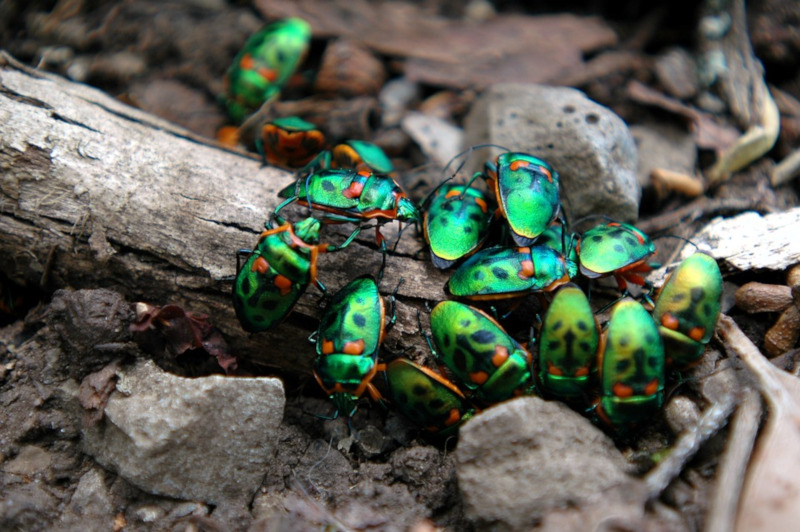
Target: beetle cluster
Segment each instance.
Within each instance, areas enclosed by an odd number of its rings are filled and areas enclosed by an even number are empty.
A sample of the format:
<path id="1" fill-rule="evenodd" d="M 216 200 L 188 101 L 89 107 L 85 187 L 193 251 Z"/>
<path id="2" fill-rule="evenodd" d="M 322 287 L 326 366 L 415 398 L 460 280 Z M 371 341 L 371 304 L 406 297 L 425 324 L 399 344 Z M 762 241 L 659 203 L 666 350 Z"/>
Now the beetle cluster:
<path id="1" fill-rule="evenodd" d="M 374 377 L 383 371 L 391 402 L 415 423 L 433 432 L 452 433 L 479 409 L 519 395 L 538 394 L 578 405 L 588 398 L 597 417 L 615 428 L 643 420 L 662 404 L 666 367 L 681 369 L 698 360 L 711 336 L 720 308 L 722 278 L 714 259 L 697 253 L 679 265 L 660 292 L 651 315 L 641 303 L 626 297 L 628 283 L 644 286 L 655 246 L 650 238 L 631 224 L 604 222 L 580 234 L 570 232 L 561 212 L 559 175 L 545 160 L 526 153 L 506 151 L 490 161 L 464 185 L 444 180 L 418 207 L 392 178 L 393 166 L 377 145 L 352 139 L 325 150 L 325 134 L 297 116 L 270 121 L 262 127 L 257 146 L 266 163 L 297 169 L 298 179 L 278 193 L 283 200 L 273 212 L 254 250 L 241 250 L 239 256 L 247 259 L 237 270 L 233 291 L 234 309 L 245 331 L 260 332 L 280 324 L 311 283 L 326 291 L 317 274 L 318 254 L 344 249 L 372 222 L 385 258 L 386 246 L 379 227 L 390 219 L 421 224 L 434 267 L 454 269 L 444 291 L 454 298 L 480 302 L 521 298 L 534 292 L 547 304 L 535 343 L 532 336 L 526 347 L 509 335 L 497 319 L 479 309 L 457 301 L 440 301 L 430 313 L 431 335 L 424 335 L 440 367 L 440 373 L 400 357 L 384 365 L 377 356 L 386 331 L 394 322 L 394 311 L 386 324 L 386 307 L 377 287 L 381 281 L 368 276 L 356 278 L 331 298 L 316 334 L 315 378 L 332 401 L 338 415 L 352 416 L 361 395 L 381 398 Z M 231 111 L 253 107 L 249 94 L 272 97 L 288 76 L 279 66 L 293 70 L 304 52 L 297 40 L 309 40 L 301 23 L 285 21 L 266 28 L 266 34 L 250 40 L 229 73 L 227 102 Z M 622 294 L 602 330 L 583 290 L 576 283 L 613 275 Z M 339 246 L 319 242 L 322 223 L 355 223 L 355 230 Z M 292 225 L 280 213 L 293 202 L 323 213 L 320 218 L 308 217 Z M 262 83 L 249 68 L 263 52 L 262 61 L 280 74 L 260 73 Z M 501 222 L 499 245 L 485 248 L 494 219 Z M 472 185 L 477 179 L 486 182 L 489 194 Z"/>

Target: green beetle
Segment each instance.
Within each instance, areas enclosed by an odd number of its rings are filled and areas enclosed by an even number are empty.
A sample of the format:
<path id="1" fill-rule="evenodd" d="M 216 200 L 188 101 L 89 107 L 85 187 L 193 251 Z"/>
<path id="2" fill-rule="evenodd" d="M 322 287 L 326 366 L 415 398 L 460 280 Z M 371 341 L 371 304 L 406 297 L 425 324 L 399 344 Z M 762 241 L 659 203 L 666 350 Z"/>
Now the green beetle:
<path id="1" fill-rule="evenodd" d="M 430 317 L 433 344 L 432 349 L 438 361 L 448 367 L 467 390 L 483 404 L 493 404 L 520 395 L 532 393 L 534 386 L 532 372 L 532 358 L 530 353 L 506 333 L 499 323 L 480 310 L 456 301 L 442 301 L 435 306 Z"/>
<path id="2" fill-rule="evenodd" d="M 554 397 L 569 400 L 579 399 L 587 394 L 593 374 L 597 367 L 597 358 L 599 346 L 599 325 L 593 313 L 587 297 L 579 287 L 571 283 L 560 288 L 556 293 L 545 315 L 539 340 L 538 375 L 542 388 Z"/>
<path id="3" fill-rule="evenodd" d="M 334 168 L 352 169 L 358 172 L 363 171 L 385 175 L 393 175 L 394 167 L 390 160 L 379 146 L 371 142 L 360 140 L 348 140 L 335 146 L 330 150 L 325 150 L 321 152 L 304 168 L 304 172 L 310 172 Z"/>
<path id="4" fill-rule="evenodd" d="M 566 283 L 577 274 L 577 265 L 553 249 L 543 246 L 517 248 L 495 247 L 481 250 L 471 256 L 454 271 L 446 286 L 446 291 L 453 296 L 476 300 L 490 300 L 520 297 L 533 292 L 549 292 Z"/>
<path id="5" fill-rule="evenodd" d="M 241 267 L 237 266 L 237 273 L 233 287 L 233 305 L 238 319 L 244 330 L 251 332 L 265 331 L 281 322 L 288 314 L 309 285 L 314 283 L 324 292 L 325 288 L 317 279 L 317 258 L 320 253 L 336 251 L 347 247 L 361 230 L 357 228 L 340 247 L 319 243 L 320 220 L 310 217 L 299 222 L 294 226 L 276 215 L 277 226 L 270 228 L 262 233 L 254 250 L 240 250 L 237 254 L 237 260 L 244 255 L 248 257 Z"/>
<path id="6" fill-rule="evenodd" d="M 236 123 L 240 123 L 265 102 L 275 98 L 302 61 L 308 49 L 311 35 L 311 27 L 307 22 L 299 18 L 290 18 L 270 24 L 249 38 L 243 48 L 237 55 L 225 78 L 225 92 L 223 98 L 230 116 Z"/>
<path id="7" fill-rule="evenodd" d="M 642 275 L 652 270 L 654 265 L 647 263 L 647 259 L 656 252 L 655 245 L 647 235 L 632 225 L 616 222 L 610 222 L 592 228 L 583 234 L 577 247 L 581 273 L 588 278 L 593 279 L 613 275 L 616 279 L 619 289 L 623 293 L 627 293 L 627 282 L 642 286 L 647 285 Z"/>
<path id="8" fill-rule="evenodd" d="M 387 176 L 379 175 L 366 171 L 357 171 L 350 169 L 324 169 L 312 173 L 281 190 L 278 195 L 286 200 L 276 208 L 276 213 L 294 201 L 302 205 L 311 205 L 313 208 L 329 212 L 328 219 L 337 222 L 357 222 L 368 219 L 377 219 L 376 236 L 378 243 L 385 249 L 384 239 L 380 231 L 380 224 L 390 220 L 395 220 L 417 223 L 421 217 L 416 206 L 394 180 Z"/>
<path id="9" fill-rule="evenodd" d="M 265 163 L 286 168 L 300 168 L 310 163 L 324 147 L 325 143 L 324 134 L 312 124 L 296 116 L 274 119 L 262 126 L 260 138 L 256 140 L 256 146 Z"/>
<path id="10" fill-rule="evenodd" d="M 531 246 L 542 233 L 558 218 L 560 211 L 559 178 L 557 172 L 544 160 L 526 153 L 508 152 L 499 155 L 494 163 L 487 162 L 485 166 L 484 177 L 489 187 L 493 189 L 502 215 L 507 221 L 512 233 L 512 237 L 518 246 Z"/>
<path id="11" fill-rule="evenodd" d="M 341 413 L 351 418 L 357 408 L 357 402 L 366 390 L 374 400 L 380 400 L 380 394 L 371 382 L 378 370 L 377 355 L 386 332 L 395 323 L 394 306 L 394 296 L 392 296 L 392 316 L 388 324 L 384 325 L 386 309 L 374 278 L 367 275 L 355 279 L 333 296 L 321 320 L 316 336 L 316 346 L 317 356 L 313 370 L 315 378 L 337 408 L 334 417 Z"/>
<path id="12" fill-rule="evenodd" d="M 537 245 L 546 246 L 568 257 L 576 266 L 579 262 L 577 251 L 578 244 L 580 240 L 580 235 L 573 232 L 564 233 L 564 226 L 559 222 L 554 222 L 537 240 Z"/>
<path id="13" fill-rule="evenodd" d="M 647 419 L 662 406 L 664 397 L 665 360 L 663 343 L 656 324 L 641 304 L 626 297 L 614 306 L 604 334 L 605 345 L 599 363 L 602 395 L 596 410 L 600 418 L 610 426 L 618 428 L 638 423 Z"/>
<path id="14" fill-rule="evenodd" d="M 428 199 L 423 219 L 423 232 L 430 249 L 431 260 L 437 268 L 447 269 L 463 258 L 471 255 L 481 247 L 488 236 L 492 216 L 489 212 L 485 195 L 479 189 L 456 184 L 444 184 L 436 189 Z"/>
<path id="15" fill-rule="evenodd" d="M 716 261 L 711 257 L 702 253 L 695 253 L 683 261 L 670 275 L 657 297 L 652 317 L 658 325 L 664 344 L 668 364 L 678 369 L 683 369 L 697 362 L 703 354 L 705 346 L 709 341 L 712 335 L 721 310 L 722 286 L 722 276 Z"/>
<path id="16" fill-rule="evenodd" d="M 404 358 L 399 358 L 386 365 L 385 373 L 388 389 L 393 403 L 401 413 L 419 427 L 443 437 L 455 434 L 462 423 L 475 415 L 475 410 L 466 399 L 462 392 L 447 379 L 428 368 L 420 366 Z"/>

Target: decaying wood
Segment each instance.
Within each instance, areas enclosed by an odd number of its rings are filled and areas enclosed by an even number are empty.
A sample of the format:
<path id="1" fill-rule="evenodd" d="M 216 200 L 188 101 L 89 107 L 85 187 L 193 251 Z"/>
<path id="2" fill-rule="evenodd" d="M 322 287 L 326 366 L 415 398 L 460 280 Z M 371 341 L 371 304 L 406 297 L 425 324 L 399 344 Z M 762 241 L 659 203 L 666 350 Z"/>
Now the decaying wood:
<path id="1" fill-rule="evenodd" d="M 276 192 L 293 180 L 289 173 L 262 165 L 254 156 L 223 149 L 176 126 L 125 105 L 92 88 L 24 67 L 5 54 L 0 57 L 0 269 L 17 282 L 38 283 L 46 276 L 48 289 L 109 287 L 120 291 L 130 301 L 141 300 L 156 304 L 176 303 L 192 311 L 206 313 L 227 337 L 236 355 L 289 371 L 307 372 L 314 352 L 306 340 L 320 316 L 319 293 L 310 288 L 287 321 L 273 331 L 250 335 L 240 329 L 230 302 L 231 279 L 236 270 L 235 250 L 253 246 L 277 200 Z M 422 344 L 417 333 L 416 308 L 426 301 L 442 299 L 445 277 L 427 262 L 412 257 L 422 245 L 411 229 L 405 233 L 397 254 L 388 257 L 382 292 L 391 293 L 400 277 L 406 280 L 399 290 L 398 323 L 386 341 L 386 350 L 399 350 Z M 377 272 L 382 258 L 376 250 L 373 231 L 368 231 L 344 251 L 320 257 L 320 278 L 333 292 L 357 275 Z M 322 236 L 338 244 L 350 230 L 347 226 L 327 226 Z"/>

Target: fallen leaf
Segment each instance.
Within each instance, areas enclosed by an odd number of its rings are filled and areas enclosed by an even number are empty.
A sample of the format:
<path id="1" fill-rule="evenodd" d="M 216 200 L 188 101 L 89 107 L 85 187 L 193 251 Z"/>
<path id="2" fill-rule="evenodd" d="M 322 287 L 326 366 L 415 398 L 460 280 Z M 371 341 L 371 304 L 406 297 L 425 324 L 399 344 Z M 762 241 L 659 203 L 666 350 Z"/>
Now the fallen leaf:
<path id="1" fill-rule="evenodd" d="M 580 17 L 569 14 L 535 16 L 515 15 L 500 15 L 482 22 L 464 21 L 445 18 L 421 6 L 398 2 L 369 2 L 365 0 L 301 0 L 294 2 L 279 0 L 258 0 L 255 6 L 269 19 L 299 16 L 309 21 L 316 37 L 344 36 L 363 43 L 382 54 L 407 58 L 405 74 L 410 79 L 436 85 L 459 88 L 471 86 L 482 88 L 498 81 L 537 83 L 551 81 L 583 64 L 583 55 L 616 44 L 618 39 L 614 31 L 598 17 Z"/>
<path id="2" fill-rule="evenodd" d="M 740 500 L 736 526 L 736 531 L 771 530 L 794 530 L 800 520 L 800 459 L 796 451 L 800 446 L 800 380 L 770 364 L 730 317 L 721 315 L 718 330 L 728 352 L 738 357 L 755 376 L 762 395 L 769 406 L 769 414 L 750 462 Z"/>

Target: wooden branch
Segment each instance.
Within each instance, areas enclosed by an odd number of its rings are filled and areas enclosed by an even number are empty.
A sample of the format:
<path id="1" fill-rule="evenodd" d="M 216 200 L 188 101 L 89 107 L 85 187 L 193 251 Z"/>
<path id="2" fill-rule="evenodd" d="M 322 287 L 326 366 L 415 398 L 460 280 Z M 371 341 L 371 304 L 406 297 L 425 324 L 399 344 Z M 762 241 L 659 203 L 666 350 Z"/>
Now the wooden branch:
<path id="1" fill-rule="evenodd" d="M 290 173 L 262 165 L 256 156 L 220 148 L 212 142 L 120 102 L 95 89 L 31 69 L 0 52 L 0 269 L 16 281 L 32 284 L 46 278 L 47 289 L 108 287 L 120 291 L 130 301 L 145 301 L 155 304 L 177 303 L 194 312 L 207 313 L 226 336 L 235 355 L 287 371 L 307 373 L 315 353 L 306 340 L 320 316 L 319 293 L 311 287 L 287 321 L 273 331 L 248 336 L 239 326 L 230 301 L 231 280 L 235 273 L 235 250 L 253 246 L 277 200 L 275 192 L 292 181 Z M 426 300 L 441 300 L 446 276 L 412 254 L 423 246 L 410 229 L 404 233 L 398 254 L 388 256 L 382 292 L 391 293 L 401 276 L 406 281 L 399 289 L 398 323 L 387 339 L 386 349 L 399 351 L 416 344 L 422 351 L 415 311 Z M 320 278 L 333 292 L 361 273 L 377 274 L 381 259 L 370 231 L 345 250 L 320 257 Z M 339 244 L 351 227 L 326 226 L 322 237 Z"/>

